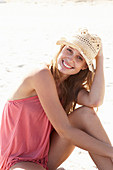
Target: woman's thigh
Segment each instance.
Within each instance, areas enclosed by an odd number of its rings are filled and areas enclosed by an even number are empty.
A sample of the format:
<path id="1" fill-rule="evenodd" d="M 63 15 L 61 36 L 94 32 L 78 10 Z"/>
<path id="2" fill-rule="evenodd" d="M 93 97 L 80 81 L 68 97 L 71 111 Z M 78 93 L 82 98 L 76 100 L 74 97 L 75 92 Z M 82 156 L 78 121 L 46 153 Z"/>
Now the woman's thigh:
<path id="1" fill-rule="evenodd" d="M 10 170 L 45 170 L 42 166 L 35 163 L 29 162 L 19 162 L 17 163 L 10 168 Z"/>
<path id="2" fill-rule="evenodd" d="M 71 153 L 74 149 L 76 147 L 68 142 L 70 141 L 67 141 L 62 138 L 58 135 L 56 131 L 54 131 L 51 135 L 50 150 L 49 149 L 48 162 L 48 166 L 49 170 L 54 170 L 62 164 L 67 158 Z"/>
<path id="3" fill-rule="evenodd" d="M 74 149 L 76 147 L 73 144 L 66 140 L 60 137 L 57 133 L 57 132 L 54 131 L 51 135 L 50 149 L 49 153 L 48 166 L 49 170 L 53 170 L 59 166 L 63 162 L 67 159 Z M 89 122 L 91 118 L 93 119 L 96 115 L 93 109 L 86 107 L 81 107 L 77 109 L 72 113 L 68 116 L 69 118 L 70 123 L 76 128 L 78 128 L 82 130 L 84 130 L 85 124 L 88 120 Z"/>

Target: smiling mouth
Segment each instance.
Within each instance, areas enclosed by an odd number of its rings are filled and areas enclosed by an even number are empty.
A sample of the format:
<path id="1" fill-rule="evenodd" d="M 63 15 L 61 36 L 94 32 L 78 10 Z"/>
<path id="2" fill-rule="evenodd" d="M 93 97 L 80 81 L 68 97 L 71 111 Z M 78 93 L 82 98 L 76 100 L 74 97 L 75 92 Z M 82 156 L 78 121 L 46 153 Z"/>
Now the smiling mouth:
<path id="1" fill-rule="evenodd" d="M 69 69 L 73 69 L 75 68 L 71 66 L 67 64 L 66 64 L 64 60 L 62 60 L 62 64 L 67 68 Z"/>

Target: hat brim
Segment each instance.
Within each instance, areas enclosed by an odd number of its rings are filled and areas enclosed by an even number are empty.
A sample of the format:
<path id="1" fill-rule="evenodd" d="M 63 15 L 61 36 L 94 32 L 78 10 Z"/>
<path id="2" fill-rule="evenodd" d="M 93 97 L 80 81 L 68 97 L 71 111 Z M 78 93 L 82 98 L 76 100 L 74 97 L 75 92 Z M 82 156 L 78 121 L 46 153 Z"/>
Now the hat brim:
<path id="1" fill-rule="evenodd" d="M 74 44 L 70 42 L 68 42 L 65 40 L 60 40 L 55 43 L 58 45 L 64 46 L 63 45 L 69 46 L 73 48 L 77 49 L 84 58 L 87 64 L 90 71 L 93 72 L 94 72 L 94 66 L 92 61 L 89 62 L 91 63 L 88 62 L 87 57 L 82 50 L 77 44 Z"/>

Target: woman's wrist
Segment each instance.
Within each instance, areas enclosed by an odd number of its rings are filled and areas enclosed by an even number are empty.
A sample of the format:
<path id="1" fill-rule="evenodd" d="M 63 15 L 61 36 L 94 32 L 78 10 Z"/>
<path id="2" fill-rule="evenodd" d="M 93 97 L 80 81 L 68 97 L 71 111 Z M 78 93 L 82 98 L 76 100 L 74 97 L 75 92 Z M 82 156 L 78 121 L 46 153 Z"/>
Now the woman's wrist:
<path id="1" fill-rule="evenodd" d="M 103 59 L 104 60 L 102 46 L 97 56 L 96 57 L 96 62 L 97 66 L 99 62 L 99 64 L 103 63 Z"/>
<path id="2" fill-rule="evenodd" d="M 104 60 L 103 53 L 99 53 L 96 58 L 96 70 L 98 68 L 103 69 L 104 64 Z"/>

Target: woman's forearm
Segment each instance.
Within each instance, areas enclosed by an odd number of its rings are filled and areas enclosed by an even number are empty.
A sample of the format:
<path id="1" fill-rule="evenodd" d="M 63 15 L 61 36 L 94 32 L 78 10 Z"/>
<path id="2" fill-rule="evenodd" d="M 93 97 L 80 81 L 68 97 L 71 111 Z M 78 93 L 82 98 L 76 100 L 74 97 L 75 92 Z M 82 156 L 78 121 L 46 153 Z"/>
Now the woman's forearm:
<path id="1" fill-rule="evenodd" d="M 100 52 L 97 57 L 96 60 L 96 70 L 94 80 L 92 84 L 91 89 L 89 95 L 90 99 L 94 101 L 94 103 L 98 104 L 96 105 L 101 105 L 103 102 L 105 91 L 105 82 L 104 75 L 103 56 L 102 52 Z"/>
<path id="2" fill-rule="evenodd" d="M 71 134 L 67 137 L 70 141 L 70 142 L 74 144 L 74 145 L 79 147 L 83 149 L 88 151 L 88 152 L 96 154 L 102 156 L 106 157 L 113 158 L 113 147 L 110 145 L 95 138 L 89 135 L 83 131 L 75 128 L 71 128 L 69 131 L 71 132 L 68 133 L 67 131 L 67 134 Z"/>

